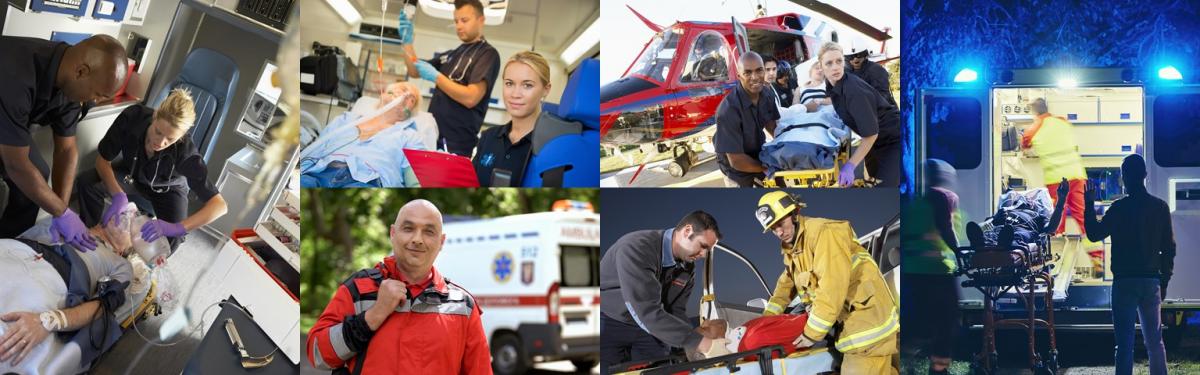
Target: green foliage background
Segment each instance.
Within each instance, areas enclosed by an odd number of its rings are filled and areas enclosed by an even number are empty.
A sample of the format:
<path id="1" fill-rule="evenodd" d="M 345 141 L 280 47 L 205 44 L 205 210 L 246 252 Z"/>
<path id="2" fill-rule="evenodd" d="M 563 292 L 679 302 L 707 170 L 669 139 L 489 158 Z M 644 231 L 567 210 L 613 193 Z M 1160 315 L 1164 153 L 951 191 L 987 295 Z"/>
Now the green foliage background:
<path id="1" fill-rule="evenodd" d="M 548 189 L 481 188 L 477 189 L 303 189 L 301 195 L 302 216 L 301 221 L 301 329 L 306 333 L 335 292 L 338 285 L 354 271 L 372 266 L 391 252 L 388 236 L 388 228 L 402 205 L 413 199 L 427 199 L 439 207 L 446 221 L 467 217 L 487 218 L 548 211 L 555 200 L 568 199 L 588 202 L 600 213 L 598 189 Z"/>

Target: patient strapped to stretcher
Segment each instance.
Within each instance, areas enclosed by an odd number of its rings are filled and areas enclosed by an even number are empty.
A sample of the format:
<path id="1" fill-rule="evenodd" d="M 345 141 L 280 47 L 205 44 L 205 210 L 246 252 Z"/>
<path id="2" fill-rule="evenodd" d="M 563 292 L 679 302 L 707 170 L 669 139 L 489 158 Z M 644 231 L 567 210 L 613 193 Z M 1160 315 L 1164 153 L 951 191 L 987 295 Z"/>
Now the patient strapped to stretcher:
<path id="1" fill-rule="evenodd" d="M 407 83 L 396 83 L 389 86 L 388 90 L 381 98 L 376 110 L 364 116 L 348 111 L 329 123 L 318 137 L 301 152 L 300 170 L 302 187 L 417 187 L 419 184 L 404 154 L 403 149 L 428 150 L 413 113 L 418 107 L 420 95 L 415 86 Z"/>
<path id="2" fill-rule="evenodd" d="M 801 349 L 797 349 L 793 342 L 801 335 L 807 322 L 808 314 L 782 314 L 755 318 L 738 327 L 729 328 L 724 320 L 711 320 L 702 325 L 701 329 L 705 329 L 719 337 L 713 339 L 709 351 L 703 354 L 707 359 L 735 353 L 743 353 L 765 348 L 782 347 L 783 355 L 773 351 L 772 358 L 769 362 L 769 369 L 753 365 L 758 359 L 756 355 L 749 355 L 736 359 L 741 364 L 736 370 L 738 375 L 753 375 L 765 372 L 807 375 L 828 373 L 834 371 L 834 359 L 824 341 L 819 342 L 814 346 Z M 731 373 L 729 367 L 722 365 L 713 365 L 694 372 L 701 375 L 722 375 Z"/>
<path id="3" fill-rule="evenodd" d="M 724 332 L 723 336 L 713 340 L 713 344 L 709 352 L 704 353 L 707 358 L 739 352 L 743 352 L 776 345 L 783 346 L 784 357 L 798 351 L 793 342 L 803 331 L 808 319 L 808 313 L 786 314 L 759 317 L 751 320 L 740 326 L 730 328 L 726 326 L 723 320 L 715 320 L 711 323 L 719 326 L 716 330 Z M 753 357 L 746 360 L 754 360 Z"/>
<path id="4" fill-rule="evenodd" d="M 14 239 L 0 239 L 0 284 L 6 285 L 0 291 L 0 342 L 12 341 L 12 345 L 0 349 L 5 357 L 0 364 L 0 373 L 41 374 L 73 374 L 87 372 L 98 357 L 113 346 L 125 329 L 145 314 L 163 307 L 160 303 L 174 304 L 173 287 L 164 268 L 150 269 L 141 258 L 146 255 L 161 265 L 171 250 L 164 238 L 146 244 L 137 234 L 122 233 L 120 228 L 129 226 L 116 220 L 104 227 L 104 239 L 94 251 L 84 252 L 51 239 L 50 229 L 51 222 L 48 218 Z M 127 210 L 130 223 L 147 219 L 143 216 L 138 218 L 131 203 Z"/>

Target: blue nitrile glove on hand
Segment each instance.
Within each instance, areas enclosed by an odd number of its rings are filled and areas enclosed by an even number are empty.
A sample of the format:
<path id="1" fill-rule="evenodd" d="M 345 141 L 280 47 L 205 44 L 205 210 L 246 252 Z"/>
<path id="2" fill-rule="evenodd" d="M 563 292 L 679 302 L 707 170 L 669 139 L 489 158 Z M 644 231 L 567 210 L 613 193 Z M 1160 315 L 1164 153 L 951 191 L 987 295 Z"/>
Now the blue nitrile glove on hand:
<path id="1" fill-rule="evenodd" d="M 101 222 L 102 225 L 108 225 L 112 220 L 116 219 L 128 204 L 127 194 L 123 192 L 111 195 L 111 205 L 106 209 L 102 215 Z"/>
<path id="2" fill-rule="evenodd" d="M 838 178 L 838 184 L 844 187 L 853 185 L 855 178 L 855 170 L 856 166 L 852 163 L 848 162 L 841 167 Z"/>
<path id="3" fill-rule="evenodd" d="M 186 234 L 186 228 L 180 223 L 172 223 L 158 219 L 154 219 L 145 223 L 140 229 L 143 241 L 152 242 L 161 237 L 179 237 Z"/>
<path id="4" fill-rule="evenodd" d="M 415 66 L 421 78 L 424 80 L 436 83 L 436 80 L 439 74 L 438 70 L 426 61 L 422 60 L 418 60 L 415 62 Z"/>
<path id="5" fill-rule="evenodd" d="M 406 14 L 405 10 L 402 9 L 399 14 L 399 20 L 397 28 L 401 44 L 411 44 L 413 41 L 413 25 L 410 19 Z"/>
<path id="6" fill-rule="evenodd" d="M 97 245 L 95 241 L 88 233 L 87 229 L 77 214 L 68 208 L 63 214 L 52 219 L 50 231 L 52 241 L 57 242 L 64 242 L 72 246 L 81 251 L 90 251 L 95 249 Z"/>

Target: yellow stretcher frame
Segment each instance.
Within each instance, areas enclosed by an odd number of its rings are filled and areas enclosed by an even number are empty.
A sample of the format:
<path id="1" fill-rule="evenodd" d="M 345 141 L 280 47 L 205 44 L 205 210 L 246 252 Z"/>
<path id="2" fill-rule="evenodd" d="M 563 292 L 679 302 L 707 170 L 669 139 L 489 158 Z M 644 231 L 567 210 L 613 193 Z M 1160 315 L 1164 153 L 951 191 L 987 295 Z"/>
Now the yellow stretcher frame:
<path id="1" fill-rule="evenodd" d="M 848 160 L 850 154 L 849 149 L 849 142 L 845 142 L 840 147 L 833 167 L 825 169 L 784 171 L 779 171 L 768 177 L 763 180 L 764 187 L 769 188 L 829 188 L 838 187 L 838 179 L 841 166 Z M 861 180 L 856 180 L 855 185 L 858 186 Z"/>

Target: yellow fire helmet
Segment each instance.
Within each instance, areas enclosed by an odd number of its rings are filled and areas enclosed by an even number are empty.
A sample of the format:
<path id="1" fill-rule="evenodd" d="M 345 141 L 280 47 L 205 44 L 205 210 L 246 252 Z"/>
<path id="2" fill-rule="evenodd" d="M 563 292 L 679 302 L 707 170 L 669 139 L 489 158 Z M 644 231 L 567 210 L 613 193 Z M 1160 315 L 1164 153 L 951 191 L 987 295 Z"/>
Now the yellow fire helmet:
<path id="1" fill-rule="evenodd" d="M 769 232 L 774 225 L 779 221 L 795 211 L 796 209 L 806 207 L 806 204 L 801 201 L 798 195 L 794 196 L 782 191 L 773 191 L 765 194 L 760 198 L 754 215 L 760 224 L 764 228 L 763 233 Z"/>

